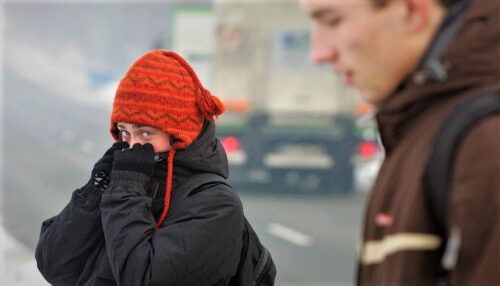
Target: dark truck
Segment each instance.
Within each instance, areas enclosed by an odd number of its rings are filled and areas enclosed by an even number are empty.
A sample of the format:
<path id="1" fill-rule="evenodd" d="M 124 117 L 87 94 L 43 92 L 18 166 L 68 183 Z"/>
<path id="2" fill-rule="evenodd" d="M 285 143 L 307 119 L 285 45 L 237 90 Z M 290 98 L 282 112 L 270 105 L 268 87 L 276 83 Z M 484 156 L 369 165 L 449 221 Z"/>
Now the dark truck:
<path id="1" fill-rule="evenodd" d="M 355 133 L 354 117 L 339 115 L 279 114 L 255 113 L 231 120 L 218 123 L 217 128 L 217 134 L 226 149 L 230 166 L 230 181 L 238 190 L 252 192 L 303 194 L 345 194 L 353 192 L 354 188 L 353 175 L 354 167 L 352 158 L 356 154 L 359 140 Z"/>

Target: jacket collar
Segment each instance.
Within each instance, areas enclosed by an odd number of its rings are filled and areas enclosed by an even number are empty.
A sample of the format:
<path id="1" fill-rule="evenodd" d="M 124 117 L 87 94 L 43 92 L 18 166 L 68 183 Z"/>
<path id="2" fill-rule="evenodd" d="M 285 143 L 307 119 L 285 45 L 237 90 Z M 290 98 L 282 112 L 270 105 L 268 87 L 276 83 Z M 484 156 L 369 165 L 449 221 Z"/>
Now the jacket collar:
<path id="1" fill-rule="evenodd" d="M 376 116 L 382 143 L 388 153 L 406 133 L 409 129 L 408 125 L 421 115 L 429 106 L 447 98 L 489 86 L 499 86 L 500 66 L 498 62 L 500 55 L 500 45 L 498 38 L 500 27 L 496 24 L 500 10 L 500 0 L 464 0 L 450 8 L 428 49 L 424 54 L 415 71 L 410 74 L 387 100 L 379 106 Z"/>
<path id="2" fill-rule="evenodd" d="M 443 63 L 441 59 L 442 54 L 451 42 L 464 18 L 464 13 L 472 2 L 472 0 L 464 0 L 450 7 L 441 25 L 432 41 L 430 46 L 422 59 L 416 70 L 411 77 L 416 84 L 423 84 L 428 81 L 435 81 L 440 82 L 444 81 L 448 78 L 447 63 Z"/>
<path id="3" fill-rule="evenodd" d="M 175 191 L 175 186 L 188 177 L 195 174 L 208 172 L 217 174 L 227 179 L 228 177 L 228 165 L 227 156 L 223 147 L 219 140 L 215 136 L 215 125 L 212 121 L 205 120 L 203 127 L 198 136 L 189 147 L 185 149 L 177 150 L 173 162 L 173 191 Z M 163 198 L 166 183 L 165 179 L 167 175 L 167 160 L 169 152 L 158 153 L 159 157 L 156 162 L 154 176 L 155 180 L 159 182 L 158 190 L 164 190 L 156 194 L 155 198 Z"/>

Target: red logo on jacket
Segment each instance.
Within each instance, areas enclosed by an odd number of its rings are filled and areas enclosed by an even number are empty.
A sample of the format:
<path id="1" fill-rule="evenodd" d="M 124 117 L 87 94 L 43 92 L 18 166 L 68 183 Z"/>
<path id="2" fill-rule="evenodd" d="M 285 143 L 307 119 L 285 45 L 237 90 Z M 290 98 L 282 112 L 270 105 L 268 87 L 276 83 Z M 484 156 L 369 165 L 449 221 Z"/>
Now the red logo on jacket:
<path id="1" fill-rule="evenodd" d="M 393 221 L 393 216 L 387 213 L 377 213 L 375 216 L 375 224 L 380 227 L 388 227 L 392 225 Z"/>

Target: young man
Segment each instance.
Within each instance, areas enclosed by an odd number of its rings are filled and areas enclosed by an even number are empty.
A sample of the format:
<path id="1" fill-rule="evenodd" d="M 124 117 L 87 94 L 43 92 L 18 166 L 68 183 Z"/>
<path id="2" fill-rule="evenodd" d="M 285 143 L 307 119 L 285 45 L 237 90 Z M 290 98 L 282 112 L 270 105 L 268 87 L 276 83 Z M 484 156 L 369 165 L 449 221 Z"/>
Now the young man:
<path id="1" fill-rule="evenodd" d="M 94 166 L 89 183 L 74 192 L 69 203 L 61 212 L 43 223 L 36 253 L 38 268 L 47 281 L 54 285 L 234 285 L 244 241 L 245 224 L 242 206 L 238 196 L 232 188 L 222 183 L 209 183 L 192 190 L 179 192 L 184 184 L 199 174 L 215 174 L 224 178 L 228 178 L 228 166 L 226 154 L 220 142 L 215 136 L 215 118 L 225 110 L 221 101 L 204 88 L 190 65 L 175 52 L 155 50 L 145 54 L 133 64 L 120 82 L 115 98 L 110 123 L 110 132 L 116 142 Z"/>
<path id="2" fill-rule="evenodd" d="M 304 7 L 313 20 L 312 46 L 311 55 L 316 62 L 333 64 L 335 71 L 343 76 L 346 84 L 356 86 L 362 99 L 376 106 L 376 118 L 386 156 L 367 206 L 362 244 L 360 249 L 358 285 L 437 285 L 443 252 L 439 250 L 444 238 L 438 234 L 439 225 L 433 215 L 426 192 L 425 170 L 434 137 L 446 116 L 460 103 L 483 92 L 500 90 L 500 0 L 302 0 Z M 477 123 L 462 140 L 454 161 L 449 201 L 448 235 L 453 233 L 453 243 L 449 243 L 445 256 L 452 285 L 499 285 L 500 274 L 500 116 L 492 116 Z"/>

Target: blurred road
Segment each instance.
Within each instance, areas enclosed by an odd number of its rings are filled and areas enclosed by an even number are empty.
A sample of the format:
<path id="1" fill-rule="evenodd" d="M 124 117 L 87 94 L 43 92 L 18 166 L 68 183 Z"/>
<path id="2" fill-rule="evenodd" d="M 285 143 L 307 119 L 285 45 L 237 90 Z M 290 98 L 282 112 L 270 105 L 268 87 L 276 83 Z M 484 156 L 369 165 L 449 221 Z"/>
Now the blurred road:
<path id="1" fill-rule="evenodd" d="M 58 213 L 68 201 L 72 191 L 86 183 L 93 164 L 112 142 L 108 132 L 109 110 L 92 107 L 55 94 L 33 83 L 27 82 L 6 67 L 4 74 L 5 97 L 4 132 L 4 156 L 5 178 L 2 190 L 4 195 L 2 208 L 3 224 L 7 231 L 27 248 L 22 257 L 34 250 L 42 221 Z M 298 285 L 352 285 L 355 265 L 355 249 L 360 231 L 361 216 L 365 195 L 354 195 L 349 197 L 319 196 L 299 196 L 291 197 L 252 195 L 245 193 L 242 198 L 246 215 L 273 256 L 278 270 L 277 285 L 293 286 Z M 23 264 L 33 271 L 25 274 L 28 278 L 37 275 L 33 259 Z M 6 256 L 5 266 L 15 260 Z M 21 274 L 15 277 L 23 279 Z M 22 285 L 18 284 L 0 284 L 5 285 Z"/>
<path id="2" fill-rule="evenodd" d="M 353 285 L 353 278 L 355 267 L 355 251 L 360 232 L 359 225 L 365 198 L 364 196 L 340 197 L 282 197 L 244 196 L 242 198 L 246 215 L 265 245 L 269 248 L 278 269 L 277 285 L 295 286 L 304 285 Z"/>

